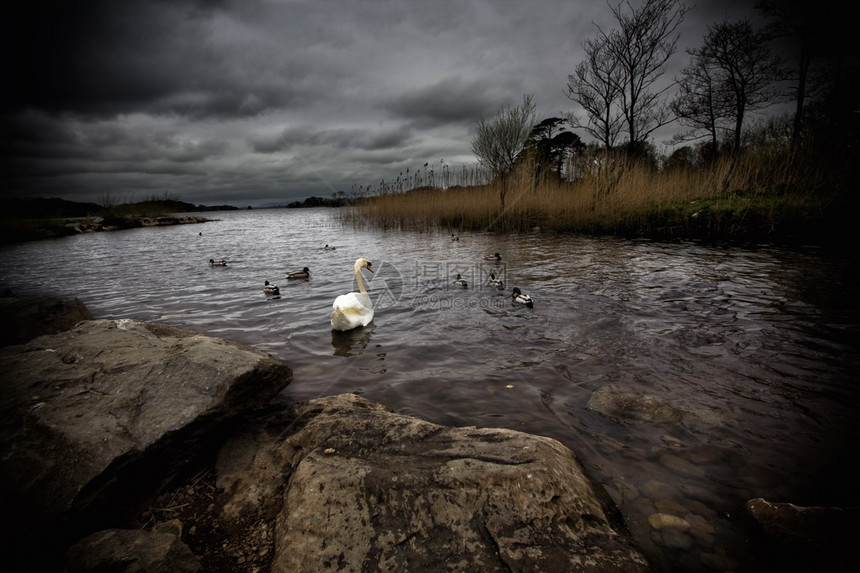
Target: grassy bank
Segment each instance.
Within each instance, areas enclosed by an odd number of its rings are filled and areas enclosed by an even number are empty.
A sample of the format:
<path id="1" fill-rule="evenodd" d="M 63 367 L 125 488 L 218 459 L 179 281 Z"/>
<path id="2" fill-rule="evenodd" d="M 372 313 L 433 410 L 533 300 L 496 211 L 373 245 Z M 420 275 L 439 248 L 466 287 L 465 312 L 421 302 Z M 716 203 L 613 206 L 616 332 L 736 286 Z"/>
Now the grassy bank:
<path id="1" fill-rule="evenodd" d="M 840 190 L 845 187 L 848 176 L 845 170 L 826 168 L 813 162 L 756 152 L 734 159 L 726 159 L 701 168 L 679 168 L 660 171 L 635 162 L 620 161 L 612 166 L 585 174 L 574 182 L 535 182 L 528 167 L 511 178 L 505 198 L 505 209 L 501 209 L 499 184 L 446 189 L 426 188 L 398 194 L 387 194 L 365 199 L 342 213 L 343 220 L 358 226 L 411 230 L 523 232 L 539 228 L 543 231 L 617 235 L 656 238 L 699 238 L 715 240 L 761 240 L 799 238 L 829 229 L 834 216 L 839 216 Z"/>

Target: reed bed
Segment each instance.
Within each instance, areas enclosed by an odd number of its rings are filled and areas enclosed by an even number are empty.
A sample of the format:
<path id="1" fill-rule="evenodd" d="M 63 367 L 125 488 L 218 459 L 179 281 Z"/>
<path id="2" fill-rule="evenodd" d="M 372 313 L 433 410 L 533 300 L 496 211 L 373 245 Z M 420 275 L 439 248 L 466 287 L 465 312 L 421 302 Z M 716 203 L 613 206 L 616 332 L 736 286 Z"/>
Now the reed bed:
<path id="1" fill-rule="evenodd" d="M 716 162 L 707 167 L 674 169 L 659 171 L 640 163 L 624 161 L 586 173 L 573 182 L 545 181 L 535 183 L 530 166 L 521 169 L 508 179 L 504 210 L 500 202 L 501 183 L 444 189 L 427 187 L 402 193 L 387 193 L 365 199 L 342 212 L 343 220 L 354 225 L 390 229 L 449 232 L 468 231 L 525 232 L 537 229 L 544 231 L 655 237 L 752 238 L 785 229 L 787 225 L 803 225 L 824 216 L 833 200 L 827 190 L 839 187 L 837 172 L 826 172 L 811 162 L 796 159 L 790 162 L 784 154 L 759 152 Z"/>

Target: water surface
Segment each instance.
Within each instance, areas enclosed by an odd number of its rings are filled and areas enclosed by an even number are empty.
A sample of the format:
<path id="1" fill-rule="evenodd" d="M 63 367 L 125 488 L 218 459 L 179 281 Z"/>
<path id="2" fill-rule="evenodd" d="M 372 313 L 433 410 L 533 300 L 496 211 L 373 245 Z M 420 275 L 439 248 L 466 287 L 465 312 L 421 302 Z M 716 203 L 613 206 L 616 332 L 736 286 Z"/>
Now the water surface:
<path id="1" fill-rule="evenodd" d="M 817 248 L 733 248 L 570 236 L 465 234 L 384 232 L 341 227 L 333 209 L 222 212 L 211 223 L 84 235 L 3 248 L 0 286 L 22 295 L 77 296 L 97 318 L 133 318 L 190 328 L 260 348 L 293 367 L 294 381 L 284 392 L 298 400 L 345 392 L 358 392 L 393 409 L 442 424 L 504 427 L 553 437 L 568 445 L 618 504 L 635 539 L 659 568 L 678 571 L 751 568 L 744 532 L 736 523 L 738 505 L 754 496 L 809 505 L 860 504 L 854 448 L 860 435 L 855 419 L 860 336 L 856 273 L 849 261 Z M 370 326 L 341 336 L 331 333 L 328 317 L 335 296 L 355 289 L 352 263 L 361 255 L 371 260 L 377 273 L 368 277 L 377 315 Z M 514 285 L 534 296 L 533 310 L 512 303 L 509 293 Z M 680 516 L 690 525 L 680 530 L 661 528 L 660 514 Z M 311 280 L 286 281 L 287 271 L 310 267 Z M 262 290 L 265 279 L 280 285 L 280 298 L 267 297 Z M 484 284 L 491 271 L 506 282 L 502 292 Z M 471 283 L 467 290 L 452 285 L 457 272 Z M 227 259 L 228 267 L 209 267 L 209 258 Z M 497 251 L 503 256 L 501 265 L 482 258 Z"/>

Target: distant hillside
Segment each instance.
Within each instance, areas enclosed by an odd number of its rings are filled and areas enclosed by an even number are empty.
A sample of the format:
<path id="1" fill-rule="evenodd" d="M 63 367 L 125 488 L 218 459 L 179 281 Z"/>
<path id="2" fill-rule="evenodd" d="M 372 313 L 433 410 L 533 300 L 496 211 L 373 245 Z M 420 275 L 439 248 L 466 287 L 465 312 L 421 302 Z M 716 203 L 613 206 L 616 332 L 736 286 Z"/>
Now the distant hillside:
<path id="1" fill-rule="evenodd" d="M 213 205 L 209 206 L 200 204 L 196 205 L 178 200 L 161 199 L 131 203 L 115 206 L 125 211 L 137 209 L 141 212 L 150 212 L 155 210 L 159 210 L 172 213 L 237 210 L 240 208 L 230 205 Z"/>
<path id="2" fill-rule="evenodd" d="M 101 211 L 102 206 L 94 203 L 85 203 L 69 201 L 57 198 L 42 198 L 28 199 L 13 198 L 9 199 L 0 199 L 0 216 L 5 217 L 28 219 L 55 218 L 82 217 L 95 215 Z"/>
<path id="3" fill-rule="evenodd" d="M 119 209 L 127 213 L 139 212 L 148 213 L 155 211 L 167 213 L 237 210 L 236 206 L 224 205 L 210 206 L 194 204 L 176 200 L 152 200 L 111 206 L 107 208 L 95 203 L 87 203 L 70 201 L 58 198 L 11 198 L 9 199 L 0 199 L 0 217 L 23 219 L 38 219 L 69 218 L 95 216 L 105 216 L 107 211 L 115 211 Z"/>

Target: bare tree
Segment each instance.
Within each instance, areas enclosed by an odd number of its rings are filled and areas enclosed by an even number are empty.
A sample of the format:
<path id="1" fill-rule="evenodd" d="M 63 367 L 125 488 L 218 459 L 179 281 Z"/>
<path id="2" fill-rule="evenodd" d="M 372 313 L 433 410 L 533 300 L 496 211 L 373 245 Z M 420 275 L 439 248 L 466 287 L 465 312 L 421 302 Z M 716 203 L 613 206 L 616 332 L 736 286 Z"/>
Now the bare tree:
<path id="1" fill-rule="evenodd" d="M 616 143 L 623 125 L 623 116 L 616 105 L 619 97 L 622 84 L 621 69 L 618 60 L 611 55 L 606 47 L 605 38 L 595 40 L 587 40 L 582 44 L 588 58 L 576 66 L 573 74 L 569 75 L 566 96 L 584 110 L 586 116 L 583 120 L 573 113 L 566 116 L 572 126 L 580 128 L 602 143 L 605 150 L 610 150 Z"/>
<path id="2" fill-rule="evenodd" d="M 669 105 L 679 122 L 691 130 L 674 136 L 675 141 L 688 141 L 706 137 L 710 139 L 710 146 L 713 153 L 718 153 L 719 137 L 723 120 L 730 115 L 731 107 L 726 99 L 725 91 L 720 88 L 718 73 L 714 65 L 701 50 L 687 50 L 691 57 L 691 63 L 682 70 L 680 78 L 676 79 L 678 94 Z"/>
<path id="3" fill-rule="evenodd" d="M 505 211 L 505 198 L 508 188 L 508 179 L 514 165 L 527 140 L 535 122 L 535 107 L 532 94 L 524 95 L 522 104 L 512 107 L 503 105 L 494 120 L 488 121 L 482 116 L 476 126 L 476 134 L 471 143 L 471 149 L 480 162 L 488 168 L 493 179 L 500 183 L 500 195 L 501 211 Z"/>
<path id="4" fill-rule="evenodd" d="M 709 27 L 702 47 L 692 53 L 713 72 L 716 80 L 715 92 L 722 103 L 724 112 L 733 122 L 733 145 L 735 150 L 740 149 L 743 124 L 747 113 L 760 109 L 777 101 L 779 94 L 775 82 L 785 75 L 778 58 L 768 49 L 768 39 L 763 32 L 753 29 L 748 20 L 733 23 L 725 22 Z"/>
<path id="5" fill-rule="evenodd" d="M 657 83 L 665 71 L 667 61 L 675 53 L 679 35 L 675 32 L 689 9 L 678 0 L 644 0 L 639 8 L 634 8 L 628 0 L 624 0 L 611 9 L 619 27 L 607 33 L 599 29 L 598 43 L 606 49 L 609 57 L 616 59 L 621 70 L 619 84 L 620 99 L 619 104 L 626 124 L 630 149 L 635 150 L 645 143 L 652 132 L 671 121 L 672 117 L 664 96 L 671 86 L 658 87 Z"/>
<path id="6" fill-rule="evenodd" d="M 798 142 L 802 126 L 803 111 L 807 94 L 809 73 L 813 58 L 816 41 L 816 36 L 820 36 L 822 15 L 829 21 L 831 15 L 824 10 L 818 11 L 810 0 L 759 0 L 756 4 L 757 10 L 774 20 L 771 29 L 772 35 L 778 37 L 794 37 L 797 41 L 797 62 L 795 96 L 796 103 L 792 131 L 792 147 L 795 148 Z"/>
<path id="7" fill-rule="evenodd" d="M 851 17 L 833 17 L 844 13 L 844 5 L 834 0 L 757 0 L 755 8 L 769 20 L 768 34 L 779 43 L 779 49 L 784 61 L 794 63 L 794 70 L 790 78 L 794 85 L 791 89 L 795 102 L 791 136 L 792 148 L 796 149 L 802 132 L 806 104 L 828 93 L 839 93 L 847 95 L 849 115 L 854 115 L 855 92 L 843 82 L 856 72 L 848 63 L 857 60 L 855 22 Z"/>

